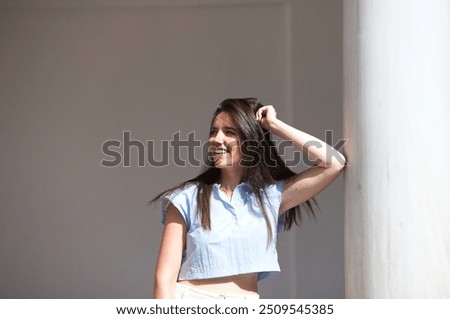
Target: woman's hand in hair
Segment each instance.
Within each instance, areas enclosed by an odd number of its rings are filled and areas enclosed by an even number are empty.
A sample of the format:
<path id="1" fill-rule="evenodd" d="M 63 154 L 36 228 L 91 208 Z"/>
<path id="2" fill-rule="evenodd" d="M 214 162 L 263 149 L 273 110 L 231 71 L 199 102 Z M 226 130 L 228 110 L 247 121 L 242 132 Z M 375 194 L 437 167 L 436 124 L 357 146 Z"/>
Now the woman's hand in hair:
<path id="1" fill-rule="evenodd" d="M 277 120 L 275 108 L 271 105 L 265 105 L 257 110 L 256 115 L 256 119 L 263 127 L 265 129 L 270 131 L 276 122 Z"/>

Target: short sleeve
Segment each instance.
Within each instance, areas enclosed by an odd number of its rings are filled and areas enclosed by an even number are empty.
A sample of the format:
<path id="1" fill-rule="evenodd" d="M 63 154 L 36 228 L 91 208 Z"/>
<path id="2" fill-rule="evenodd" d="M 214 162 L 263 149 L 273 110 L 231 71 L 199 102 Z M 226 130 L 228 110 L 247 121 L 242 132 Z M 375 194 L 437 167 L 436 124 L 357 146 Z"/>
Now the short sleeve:
<path id="1" fill-rule="evenodd" d="M 182 216 L 189 230 L 191 222 L 191 215 L 193 211 L 195 214 L 196 207 L 195 203 L 196 199 L 196 186 L 192 185 L 187 187 L 183 189 L 179 189 L 170 194 L 164 196 L 161 201 L 161 220 L 164 225 L 169 210 L 170 204 L 173 204 L 178 210 Z"/>
<path id="2" fill-rule="evenodd" d="M 268 196 L 269 200 L 269 202 L 278 221 L 277 226 L 277 232 L 279 233 L 283 232 L 285 220 L 285 214 L 284 212 L 278 216 L 279 206 L 280 208 L 281 203 L 284 184 L 284 180 L 280 180 L 275 183 L 267 187 L 266 192 Z"/>
<path id="3" fill-rule="evenodd" d="M 269 185 L 266 189 L 266 193 L 268 197 L 270 205 L 271 205 L 274 210 L 275 213 L 278 214 L 278 211 L 281 204 L 282 194 L 283 190 L 284 180 L 280 180 L 273 184 Z"/>

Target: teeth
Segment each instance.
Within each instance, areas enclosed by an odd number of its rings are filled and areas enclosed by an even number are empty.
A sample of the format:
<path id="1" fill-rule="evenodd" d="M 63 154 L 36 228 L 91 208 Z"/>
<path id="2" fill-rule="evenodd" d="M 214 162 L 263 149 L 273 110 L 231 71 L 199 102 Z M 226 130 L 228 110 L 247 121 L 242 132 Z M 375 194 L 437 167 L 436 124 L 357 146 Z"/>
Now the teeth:
<path id="1" fill-rule="evenodd" d="M 215 150 L 214 153 L 217 154 L 225 154 L 226 152 L 226 150 Z"/>

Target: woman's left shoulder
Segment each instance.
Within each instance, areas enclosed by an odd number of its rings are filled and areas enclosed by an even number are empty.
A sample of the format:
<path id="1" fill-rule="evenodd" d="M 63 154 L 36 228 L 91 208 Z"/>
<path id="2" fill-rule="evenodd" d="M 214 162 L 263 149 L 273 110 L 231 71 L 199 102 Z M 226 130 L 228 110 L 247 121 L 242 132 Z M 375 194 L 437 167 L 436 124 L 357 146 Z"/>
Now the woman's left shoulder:
<path id="1" fill-rule="evenodd" d="M 273 183 L 267 185 L 264 190 L 265 195 L 267 196 L 270 201 L 273 201 L 280 202 L 283 190 L 284 180 L 280 180 Z"/>
<path id="2" fill-rule="evenodd" d="M 277 193 L 282 193 L 284 184 L 284 180 L 278 180 L 271 184 L 267 185 L 266 190 L 266 192 Z"/>

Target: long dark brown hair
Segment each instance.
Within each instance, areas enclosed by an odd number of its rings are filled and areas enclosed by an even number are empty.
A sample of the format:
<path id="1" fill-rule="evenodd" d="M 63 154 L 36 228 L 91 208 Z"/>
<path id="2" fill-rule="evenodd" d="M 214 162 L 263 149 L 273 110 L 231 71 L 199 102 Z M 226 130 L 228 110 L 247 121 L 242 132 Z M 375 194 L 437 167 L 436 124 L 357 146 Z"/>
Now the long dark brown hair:
<path id="1" fill-rule="evenodd" d="M 272 241 L 272 229 L 260 190 L 264 192 L 267 186 L 296 174 L 287 167 L 279 155 L 271 138 L 271 134 L 258 123 L 255 117 L 257 110 L 263 106 L 257 98 L 232 98 L 223 100 L 213 115 L 211 126 L 218 114 L 225 112 L 230 116 L 237 130 L 241 143 L 240 147 L 243 160 L 241 163 L 245 168 L 242 181 L 250 185 L 262 210 L 263 215 L 266 222 L 268 233 L 268 241 Z M 204 229 L 211 229 L 210 204 L 210 197 L 214 183 L 220 183 L 220 169 L 215 167 L 210 156 L 205 159 L 205 166 L 199 175 L 191 179 L 181 183 L 162 192 L 152 199 L 150 203 L 155 203 L 165 196 L 192 183 L 198 185 L 197 198 L 197 213 Z M 294 223 L 299 227 L 302 221 L 301 206 L 304 207 L 309 216 L 316 217 L 311 202 L 312 200 L 318 208 L 317 200 L 313 196 L 311 199 L 286 211 L 285 216 L 284 229 L 289 230 Z"/>

